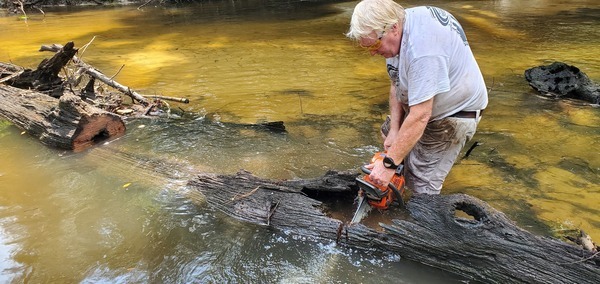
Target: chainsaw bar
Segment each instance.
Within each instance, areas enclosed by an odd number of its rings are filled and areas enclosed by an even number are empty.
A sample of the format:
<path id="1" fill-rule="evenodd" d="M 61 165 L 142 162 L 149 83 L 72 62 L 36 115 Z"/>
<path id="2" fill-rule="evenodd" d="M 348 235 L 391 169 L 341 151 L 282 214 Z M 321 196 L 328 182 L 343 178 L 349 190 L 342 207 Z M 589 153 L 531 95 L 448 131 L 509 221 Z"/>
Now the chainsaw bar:
<path id="1" fill-rule="evenodd" d="M 365 194 L 360 194 L 357 198 L 357 200 L 358 206 L 350 223 L 350 225 L 357 223 L 359 223 L 362 219 L 368 215 L 372 208 L 368 203 L 367 197 L 366 199 L 364 195 Z"/>

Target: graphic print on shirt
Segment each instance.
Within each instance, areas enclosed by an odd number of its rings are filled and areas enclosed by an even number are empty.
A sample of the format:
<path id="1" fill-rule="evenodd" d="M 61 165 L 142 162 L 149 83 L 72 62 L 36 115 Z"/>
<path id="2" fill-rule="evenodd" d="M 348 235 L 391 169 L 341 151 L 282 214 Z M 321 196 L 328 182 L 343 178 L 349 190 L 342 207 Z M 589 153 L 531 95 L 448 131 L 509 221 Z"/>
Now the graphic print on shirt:
<path id="1" fill-rule="evenodd" d="M 465 45 L 468 45 L 466 35 L 462 27 L 455 17 L 446 11 L 440 8 L 427 6 L 427 9 L 429 9 L 433 17 L 434 17 L 444 26 L 450 25 L 451 29 L 457 32 L 463 41 Z"/>
<path id="2" fill-rule="evenodd" d="M 399 77 L 399 67 L 398 69 L 399 59 L 396 57 L 392 59 L 388 59 L 387 67 L 387 71 L 390 78 L 395 85 L 396 87 L 396 96 L 399 101 L 405 104 L 409 103 L 408 102 L 408 97 L 407 90 L 402 90 L 400 86 Z"/>
<path id="3" fill-rule="evenodd" d="M 390 78 L 393 82 L 397 82 L 399 73 L 398 67 L 392 64 L 388 63 L 387 66 L 387 71 Z"/>

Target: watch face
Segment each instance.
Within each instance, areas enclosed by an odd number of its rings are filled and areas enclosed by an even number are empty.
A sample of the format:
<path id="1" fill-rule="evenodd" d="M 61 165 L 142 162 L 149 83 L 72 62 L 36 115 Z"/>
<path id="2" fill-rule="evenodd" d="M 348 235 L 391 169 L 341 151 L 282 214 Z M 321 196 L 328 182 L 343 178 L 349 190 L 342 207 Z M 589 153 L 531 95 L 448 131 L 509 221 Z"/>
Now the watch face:
<path id="1" fill-rule="evenodd" d="M 390 157 L 386 156 L 387 157 L 384 157 L 383 161 L 383 165 L 387 168 L 396 168 L 396 166 L 394 162 Z"/>

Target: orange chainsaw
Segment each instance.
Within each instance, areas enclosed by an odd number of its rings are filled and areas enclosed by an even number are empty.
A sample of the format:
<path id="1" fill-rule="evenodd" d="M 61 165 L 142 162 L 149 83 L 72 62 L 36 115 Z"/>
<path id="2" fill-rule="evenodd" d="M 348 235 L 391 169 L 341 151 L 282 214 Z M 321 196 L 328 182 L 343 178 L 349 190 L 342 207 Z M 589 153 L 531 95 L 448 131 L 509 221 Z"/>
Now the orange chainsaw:
<path id="1" fill-rule="evenodd" d="M 374 185 L 369 176 L 370 172 L 364 165 L 360 168 L 365 175 L 362 177 L 357 177 L 356 180 L 359 190 L 356 202 L 358 205 L 357 209 L 350 224 L 359 223 L 373 207 L 382 211 L 388 209 L 392 202 L 396 201 L 403 206 L 403 201 L 402 197 L 404 190 L 404 186 L 405 182 L 403 174 L 403 165 L 401 164 L 395 168 L 395 173 L 388 185 L 386 187 Z M 386 158 L 385 153 L 377 152 L 371 160 L 371 164 L 377 162 Z"/>

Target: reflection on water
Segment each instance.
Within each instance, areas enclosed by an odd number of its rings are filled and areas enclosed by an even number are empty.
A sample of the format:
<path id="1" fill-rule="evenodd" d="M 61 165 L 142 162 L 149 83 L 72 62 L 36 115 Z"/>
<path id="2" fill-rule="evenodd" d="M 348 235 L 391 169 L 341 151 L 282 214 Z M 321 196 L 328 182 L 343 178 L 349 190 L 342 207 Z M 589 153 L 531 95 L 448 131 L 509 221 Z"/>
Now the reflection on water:
<path id="1" fill-rule="evenodd" d="M 143 93 L 190 98 L 190 105 L 171 104 L 187 112 L 181 119 L 128 121 L 127 135 L 100 147 L 76 155 L 46 148 L 6 122 L 0 120 L 0 265 L 2 281 L 56 282 L 248 282 L 257 279 L 263 282 L 408 282 L 447 283 L 461 279 L 397 259 L 401 256 L 355 251 L 325 243 L 314 242 L 238 222 L 204 207 L 203 198 L 186 189 L 185 182 L 196 172 L 234 173 L 243 168 L 259 176 L 280 179 L 321 176 L 327 169 L 352 169 L 368 160 L 381 144 L 376 130 L 386 112 L 388 83 L 382 58 L 370 57 L 343 37 L 354 3 L 262 2 L 216 1 L 175 8 L 133 7 L 46 10 L 46 16 L 34 15 L 25 23 L 12 17 L 0 18 L 0 60 L 34 68 L 48 54 L 35 52 L 43 44 L 73 42 L 79 47 L 97 37 L 80 57 L 111 76 L 125 66 L 115 79 Z M 490 103 L 474 141 L 482 144 L 455 166 L 445 185 L 444 194 L 462 192 L 481 198 L 506 213 L 526 229 L 545 235 L 564 228 L 580 227 L 599 240 L 600 220 L 596 204 L 600 198 L 599 109 L 577 102 L 555 101 L 537 97 L 522 77 L 525 69 L 559 60 L 576 66 L 595 80 L 600 82 L 600 52 L 599 5 L 593 1 L 505 1 L 435 1 L 431 3 L 449 10 L 461 21 L 491 90 Z M 289 131 L 279 134 L 245 124 L 282 120 Z M 406 1 L 405 7 L 417 6 L 420 1 Z M 372 274 L 389 277 L 373 279 Z"/>

